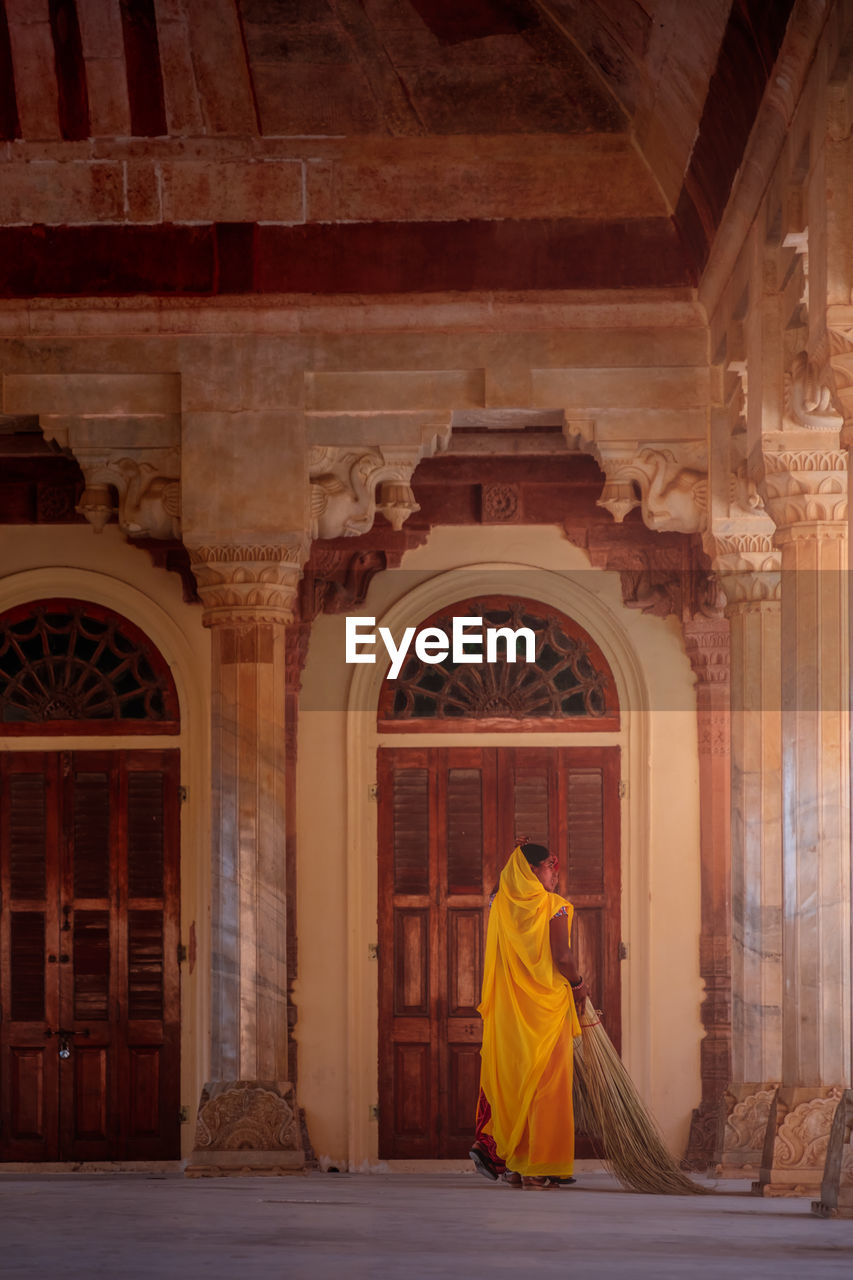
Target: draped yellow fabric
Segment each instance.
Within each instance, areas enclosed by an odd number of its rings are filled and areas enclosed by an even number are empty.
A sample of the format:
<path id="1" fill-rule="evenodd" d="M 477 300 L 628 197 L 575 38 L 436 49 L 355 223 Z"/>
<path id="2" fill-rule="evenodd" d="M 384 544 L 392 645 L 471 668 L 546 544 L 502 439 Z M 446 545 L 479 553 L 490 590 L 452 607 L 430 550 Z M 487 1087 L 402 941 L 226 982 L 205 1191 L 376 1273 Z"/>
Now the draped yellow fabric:
<path id="1" fill-rule="evenodd" d="M 550 919 L 563 906 L 567 906 L 566 928 L 570 931 L 573 908 L 563 897 L 546 891 L 519 849 L 515 849 L 503 870 L 489 917 L 480 1012 L 484 1022 L 481 1058 L 481 1087 L 491 1107 L 491 1131 L 499 1153 L 509 1168 L 522 1174 L 564 1176 L 572 1173 L 574 1154 L 572 1099 L 573 1038 L 580 1030 L 570 986 L 554 965 L 550 944 Z"/>

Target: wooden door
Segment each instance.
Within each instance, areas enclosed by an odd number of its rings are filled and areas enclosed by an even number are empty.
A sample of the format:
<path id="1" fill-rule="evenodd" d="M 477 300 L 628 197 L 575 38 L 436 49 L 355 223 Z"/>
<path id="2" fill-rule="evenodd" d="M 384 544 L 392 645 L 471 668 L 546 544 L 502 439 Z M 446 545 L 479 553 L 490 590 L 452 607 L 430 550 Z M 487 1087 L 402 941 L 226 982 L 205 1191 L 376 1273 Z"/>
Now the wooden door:
<path id="1" fill-rule="evenodd" d="M 179 1154 L 179 1038 L 180 1034 L 178 836 L 178 751 L 23 753 L 0 757 L 0 1000 L 0 1158 L 7 1160 L 64 1160 L 174 1158 Z"/>
<path id="2" fill-rule="evenodd" d="M 475 1007 L 479 1003 L 489 896 L 518 835 L 546 844 L 560 856 L 560 890 L 576 904 L 573 943 L 597 1003 L 605 1007 L 611 1038 L 619 1045 L 619 748 L 404 748 L 379 750 L 379 873 L 380 1019 L 379 1095 L 380 1155 L 384 1158 L 464 1157 L 470 1146 L 479 1080 L 481 1023 Z"/>

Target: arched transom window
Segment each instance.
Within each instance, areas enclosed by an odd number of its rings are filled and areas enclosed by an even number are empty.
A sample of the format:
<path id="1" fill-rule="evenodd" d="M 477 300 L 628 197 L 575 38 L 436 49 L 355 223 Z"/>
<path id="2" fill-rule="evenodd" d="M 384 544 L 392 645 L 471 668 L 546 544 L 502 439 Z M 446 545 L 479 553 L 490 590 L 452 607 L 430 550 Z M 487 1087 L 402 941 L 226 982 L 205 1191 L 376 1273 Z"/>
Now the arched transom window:
<path id="1" fill-rule="evenodd" d="M 107 607 L 71 599 L 50 599 L 21 605 L 0 615 L 0 733 L 20 735 L 54 733 L 177 733 L 179 729 L 178 698 L 170 669 L 160 653 L 139 628 Z"/>
<path id="2" fill-rule="evenodd" d="M 418 630 L 433 626 L 451 637 L 454 617 L 483 618 L 483 628 L 529 629 L 535 636 L 535 662 L 525 661 L 525 644 L 516 646 L 516 662 L 507 660 L 507 640 L 497 635 L 495 661 L 476 663 L 453 661 L 452 651 L 439 662 L 426 662 L 417 656 L 413 645 L 396 680 L 386 680 L 379 700 L 378 727 L 386 731 L 468 731 L 476 727 L 510 731 L 548 729 L 567 731 L 607 731 L 619 729 L 619 708 L 615 681 L 602 651 L 577 623 L 551 607 L 529 599 L 492 595 L 471 599 L 448 606 L 423 622 Z"/>

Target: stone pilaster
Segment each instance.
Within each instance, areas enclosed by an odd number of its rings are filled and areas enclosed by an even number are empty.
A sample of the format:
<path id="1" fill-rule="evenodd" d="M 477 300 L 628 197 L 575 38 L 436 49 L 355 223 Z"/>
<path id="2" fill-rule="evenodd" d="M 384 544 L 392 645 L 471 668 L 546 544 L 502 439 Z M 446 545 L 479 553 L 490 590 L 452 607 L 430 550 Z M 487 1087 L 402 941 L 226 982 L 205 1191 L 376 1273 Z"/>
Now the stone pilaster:
<path id="1" fill-rule="evenodd" d="M 308 548 L 305 537 L 295 534 L 274 544 L 261 546 L 216 545 L 191 548 L 191 557 L 205 611 L 204 623 L 211 628 L 212 664 L 211 754 L 212 758 L 212 967 L 210 1080 L 205 1086 L 199 1109 L 196 1144 L 187 1172 L 192 1175 L 238 1172 L 280 1172 L 305 1166 L 294 1090 L 289 1075 L 287 1005 L 288 979 L 286 833 L 286 626 L 293 621 L 298 582 Z"/>
<path id="2" fill-rule="evenodd" d="M 701 890 L 700 973 L 706 987 L 700 1013 L 705 1034 L 701 1043 L 702 1100 L 692 1116 L 686 1160 L 695 1168 L 705 1168 L 719 1157 L 721 1142 L 720 1122 L 722 1097 L 731 1078 L 731 956 L 729 927 L 731 860 L 730 745 L 730 647 L 728 622 L 723 618 L 697 616 L 683 623 L 685 644 L 696 678 L 697 720 L 699 752 Z"/>
<path id="3" fill-rule="evenodd" d="M 847 457 L 836 445 L 832 447 L 815 438 L 812 447 L 792 447 L 784 440 L 764 452 L 764 498 L 777 529 L 776 542 L 781 550 L 781 652 L 783 820 L 782 825 L 782 1082 L 771 1111 L 758 1188 L 766 1194 L 814 1194 L 818 1192 L 835 1107 L 850 1073 L 850 945 L 849 698 L 847 571 Z"/>
<path id="4" fill-rule="evenodd" d="M 727 1177 L 754 1177 L 758 1175 L 770 1111 L 781 1077 L 782 964 L 781 947 L 782 877 L 781 788 L 780 555 L 768 533 L 750 533 L 718 539 L 717 560 L 731 631 L 732 935 L 732 1079 L 724 1097 L 724 1130 L 720 1172 Z"/>

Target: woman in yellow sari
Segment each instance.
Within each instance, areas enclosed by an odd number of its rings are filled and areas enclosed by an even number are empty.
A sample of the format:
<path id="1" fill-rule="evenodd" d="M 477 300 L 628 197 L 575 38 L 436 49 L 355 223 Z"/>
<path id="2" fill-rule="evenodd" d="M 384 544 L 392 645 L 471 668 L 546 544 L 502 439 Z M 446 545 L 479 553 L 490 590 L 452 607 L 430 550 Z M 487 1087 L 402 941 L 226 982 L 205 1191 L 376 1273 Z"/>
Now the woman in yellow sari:
<path id="1" fill-rule="evenodd" d="M 484 1023 L 481 1056 L 481 1093 L 488 1107 L 479 1109 L 481 1119 L 472 1154 L 476 1167 L 490 1177 L 487 1160 L 477 1158 L 494 1143 L 499 1163 L 520 1176 L 525 1187 L 565 1186 L 572 1178 L 574 1158 L 574 1130 L 572 1104 L 573 1039 L 580 1031 L 577 1015 L 588 995 L 569 944 L 573 906 L 555 892 L 558 861 L 544 846 L 526 843 L 515 848 L 504 869 L 490 910 L 480 1011 Z"/>

